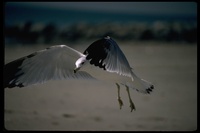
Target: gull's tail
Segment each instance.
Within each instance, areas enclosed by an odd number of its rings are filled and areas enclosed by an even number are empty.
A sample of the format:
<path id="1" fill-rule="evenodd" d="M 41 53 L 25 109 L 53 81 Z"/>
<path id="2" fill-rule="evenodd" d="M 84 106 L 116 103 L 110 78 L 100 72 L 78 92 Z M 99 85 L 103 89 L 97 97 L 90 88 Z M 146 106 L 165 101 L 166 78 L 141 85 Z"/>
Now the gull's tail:
<path id="1" fill-rule="evenodd" d="M 144 86 L 147 93 L 153 92 L 151 91 L 154 89 L 154 85 L 151 83 L 143 79 L 141 79 L 141 82 Z"/>
<path id="2" fill-rule="evenodd" d="M 127 87 L 134 89 L 139 92 L 143 93 L 147 93 L 150 94 L 154 88 L 154 85 L 151 83 L 145 80 L 140 78 L 133 72 L 132 71 L 132 75 L 131 73 L 133 79 L 135 80 L 131 80 L 134 82 L 129 83 L 131 82 L 129 82 L 125 84 L 129 86 Z"/>

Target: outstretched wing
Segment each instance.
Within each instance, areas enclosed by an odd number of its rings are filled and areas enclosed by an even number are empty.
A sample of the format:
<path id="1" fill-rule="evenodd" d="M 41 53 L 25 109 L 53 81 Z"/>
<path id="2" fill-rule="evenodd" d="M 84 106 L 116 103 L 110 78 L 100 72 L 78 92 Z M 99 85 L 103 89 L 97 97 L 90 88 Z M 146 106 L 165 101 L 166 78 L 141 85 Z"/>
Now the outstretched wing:
<path id="1" fill-rule="evenodd" d="M 93 65 L 97 66 L 109 72 L 114 72 L 119 74 L 120 75 L 127 76 L 132 78 L 131 72 L 131 68 L 125 56 L 115 41 L 113 40 L 108 36 L 104 38 L 96 41 L 91 44 L 84 52 L 85 56 L 86 54 L 86 59 L 89 60 L 90 64 Z"/>
<path id="2" fill-rule="evenodd" d="M 85 55 L 65 45 L 56 45 L 58 46 L 53 46 L 48 48 L 34 53 L 9 63 L 4 66 L 4 88 L 8 87 L 11 88 L 16 86 L 21 87 L 22 87 L 34 84 L 44 83 L 45 81 L 52 80 L 62 79 L 81 78 L 94 79 L 91 75 L 85 72 L 81 71 L 74 73 L 73 70 L 75 67 L 75 61 L 79 58 Z"/>

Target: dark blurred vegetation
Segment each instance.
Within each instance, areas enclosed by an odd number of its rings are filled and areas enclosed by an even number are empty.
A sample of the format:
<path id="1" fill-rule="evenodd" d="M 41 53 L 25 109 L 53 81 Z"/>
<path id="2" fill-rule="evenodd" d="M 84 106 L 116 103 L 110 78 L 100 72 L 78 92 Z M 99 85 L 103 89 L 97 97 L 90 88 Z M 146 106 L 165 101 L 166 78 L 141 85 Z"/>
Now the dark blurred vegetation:
<path id="1" fill-rule="evenodd" d="M 197 42 L 197 28 L 196 24 L 191 23 L 171 22 L 162 22 L 158 21 L 153 23 L 144 24 L 146 23 L 130 23 L 126 24 L 114 23 L 88 24 L 90 23 L 78 23 L 70 25 L 63 26 L 61 29 L 58 25 L 51 23 L 44 25 L 38 23 L 34 23 L 29 21 L 23 24 L 8 26 L 5 27 L 5 43 L 8 44 L 18 43 L 23 44 L 46 44 L 58 42 L 60 43 L 69 42 L 75 42 L 83 40 L 87 40 L 99 38 L 108 35 L 116 39 L 123 41 L 139 40 L 140 41 L 151 40 L 156 41 L 181 42 L 193 43 Z"/>

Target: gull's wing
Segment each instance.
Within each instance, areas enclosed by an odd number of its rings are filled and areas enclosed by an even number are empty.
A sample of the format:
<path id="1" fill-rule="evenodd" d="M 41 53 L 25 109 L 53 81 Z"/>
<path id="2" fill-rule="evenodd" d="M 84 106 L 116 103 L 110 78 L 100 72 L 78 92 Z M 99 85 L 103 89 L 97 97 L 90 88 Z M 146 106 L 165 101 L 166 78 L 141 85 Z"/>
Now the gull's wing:
<path id="1" fill-rule="evenodd" d="M 132 78 L 131 69 L 131 68 L 125 56 L 119 47 L 116 42 L 109 37 L 105 37 L 105 38 L 98 40 L 92 43 L 84 52 L 85 56 L 86 54 L 86 59 L 89 60 L 90 64 L 93 65 L 100 67 L 109 72 L 114 72 L 119 74 L 120 75 L 127 76 Z"/>
<path id="2" fill-rule="evenodd" d="M 73 70 L 75 67 L 75 61 L 79 58 L 86 55 L 84 55 L 78 51 L 65 45 L 56 45 L 58 46 L 53 46 L 40 51 L 38 51 L 34 53 L 9 63 L 4 66 L 4 88 L 8 87 L 11 88 L 16 86 L 21 87 L 27 86 L 29 85 L 43 83 L 46 81 L 51 80 L 62 79 L 81 78 L 94 79 L 91 75 L 85 72 L 81 71 L 74 73 Z"/>
<path id="3" fill-rule="evenodd" d="M 126 85 L 131 88 L 135 89 L 140 92 L 145 93 L 150 93 L 154 87 L 151 83 L 140 78 L 134 73 L 132 68 L 130 66 L 124 54 L 119 47 L 115 41 L 108 36 L 104 38 L 96 41 L 91 44 L 84 52 L 85 56 L 86 54 L 86 59 L 89 60 L 90 64 L 93 65 L 97 66 L 109 72 L 113 72 L 118 74 L 121 75 L 129 77 L 132 79 L 130 82 L 128 81 L 122 84 L 125 85 Z M 134 80 L 137 82 L 132 82 Z M 135 88 L 134 86 L 136 85 L 137 87 Z"/>

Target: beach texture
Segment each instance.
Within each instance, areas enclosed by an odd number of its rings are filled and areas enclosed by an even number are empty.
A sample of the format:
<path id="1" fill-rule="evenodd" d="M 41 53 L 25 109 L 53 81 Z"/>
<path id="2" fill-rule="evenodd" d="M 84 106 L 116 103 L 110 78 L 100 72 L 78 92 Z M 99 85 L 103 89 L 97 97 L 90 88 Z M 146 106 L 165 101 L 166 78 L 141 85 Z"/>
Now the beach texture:
<path id="1" fill-rule="evenodd" d="M 126 89 L 122 86 L 121 93 L 121 97 L 124 103 L 124 105 L 120 111 L 117 98 L 117 88 L 115 83 L 102 81 L 74 80 L 50 81 L 44 84 L 30 86 L 22 88 L 4 89 L 4 126 L 6 130 L 43 130 L 48 131 L 52 130 L 67 131 L 193 131 L 197 129 L 197 45 L 183 44 L 179 43 L 155 42 L 135 42 L 135 46 L 130 42 L 123 44 L 119 43 L 122 50 L 125 54 L 130 64 L 140 76 L 140 77 L 153 83 L 155 88 L 151 94 L 141 94 L 134 90 L 130 90 L 131 97 L 136 107 L 136 111 L 130 112 L 130 111 Z M 42 50 L 48 46 L 35 46 L 31 46 L 25 46 L 11 47 L 5 46 L 5 63 L 9 62 L 38 50 Z M 77 45 L 73 47 L 78 50 L 83 51 L 89 45 Z M 105 74 L 105 80 L 107 78 Z"/>

